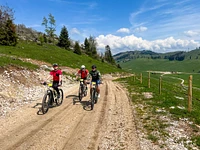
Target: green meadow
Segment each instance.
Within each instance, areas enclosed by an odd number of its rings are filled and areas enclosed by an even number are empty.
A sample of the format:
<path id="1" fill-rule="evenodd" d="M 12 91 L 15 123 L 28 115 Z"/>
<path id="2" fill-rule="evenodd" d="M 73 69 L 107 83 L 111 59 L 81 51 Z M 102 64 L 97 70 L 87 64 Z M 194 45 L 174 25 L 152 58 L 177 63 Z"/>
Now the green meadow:
<path id="1" fill-rule="evenodd" d="M 4 54 L 5 55 L 1 56 L 0 63 L 1 66 L 6 65 L 12 64 L 21 66 L 25 66 L 29 68 L 36 68 L 38 67 L 21 61 L 16 58 L 30 58 L 36 60 L 43 61 L 49 63 L 57 63 L 61 66 L 65 66 L 73 68 L 80 68 L 80 66 L 84 64 L 90 71 L 92 65 L 95 64 L 100 72 L 104 74 L 107 73 L 122 72 L 122 70 L 114 66 L 96 59 L 94 59 L 83 54 L 82 55 L 78 55 L 69 50 L 66 50 L 53 45 L 47 44 L 46 44 L 42 46 L 35 44 L 37 43 L 29 42 L 20 42 L 16 47 L 8 46 L 0 46 L 0 54 Z"/>

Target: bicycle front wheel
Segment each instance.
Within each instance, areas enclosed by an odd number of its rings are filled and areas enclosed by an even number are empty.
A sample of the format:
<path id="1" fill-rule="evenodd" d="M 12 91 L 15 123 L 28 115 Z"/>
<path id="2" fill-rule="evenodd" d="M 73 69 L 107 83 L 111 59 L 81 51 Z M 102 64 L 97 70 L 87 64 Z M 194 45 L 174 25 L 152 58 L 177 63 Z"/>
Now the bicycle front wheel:
<path id="1" fill-rule="evenodd" d="M 95 90 L 93 88 L 91 98 L 91 109 L 92 111 L 94 107 L 95 95 Z"/>
<path id="2" fill-rule="evenodd" d="M 94 99 L 94 103 L 96 104 L 98 100 L 98 93 L 96 91 L 95 93 L 94 96 L 95 94 Z"/>
<path id="3" fill-rule="evenodd" d="M 57 98 L 56 101 L 56 105 L 58 106 L 62 104 L 64 95 L 63 96 L 63 91 L 64 90 L 60 89 L 59 88 L 60 98 Z"/>
<path id="4" fill-rule="evenodd" d="M 51 94 L 50 93 L 46 93 L 43 98 L 42 103 L 42 108 L 41 109 L 43 114 L 47 113 L 48 109 L 49 109 L 49 105 L 51 100 Z"/>
<path id="5" fill-rule="evenodd" d="M 79 101 L 81 101 L 83 97 L 82 91 L 82 87 L 80 85 L 79 90 Z"/>

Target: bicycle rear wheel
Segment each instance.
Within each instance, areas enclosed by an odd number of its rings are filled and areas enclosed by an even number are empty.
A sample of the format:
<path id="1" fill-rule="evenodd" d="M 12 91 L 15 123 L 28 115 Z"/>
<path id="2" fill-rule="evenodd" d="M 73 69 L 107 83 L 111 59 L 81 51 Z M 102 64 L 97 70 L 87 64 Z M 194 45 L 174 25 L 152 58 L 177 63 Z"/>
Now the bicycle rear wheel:
<path id="1" fill-rule="evenodd" d="M 47 113 L 48 109 L 49 109 L 49 105 L 51 100 L 51 94 L 50 93 L 46 93 L 43 98 L 42 103 L 42 108 L 41 109 L 43 114 Z"/>
<path id="2" fill-rule="evenodd" d="M 63 90 L 61 89 L 59 89 L 60 96 L 61 97 L 56 99 L 56 104 L 57 106 L 61 105 L 63 101 L 63 96 L 64 98 L 63 94 Z"/>

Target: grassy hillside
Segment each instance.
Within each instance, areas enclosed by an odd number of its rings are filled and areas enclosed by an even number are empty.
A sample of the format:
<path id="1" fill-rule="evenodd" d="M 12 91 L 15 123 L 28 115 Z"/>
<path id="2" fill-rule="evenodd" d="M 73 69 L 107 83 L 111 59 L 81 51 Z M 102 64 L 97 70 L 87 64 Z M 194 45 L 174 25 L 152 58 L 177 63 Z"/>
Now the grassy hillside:
<path id="1" fill-rule="evenodd" d="M 152 71 L 171 71 L 182 72 L 199 73 L 200 71 L 200 60 L 196 59 L 192 60 L 176 61 L 171 61 L 164 59 L 137 59 L 135 60 L 131 60 L 127 62 L 121 62 L 120 64 L 123 69 L 129 70 L 132 72 L 142 72 L 151 70 Z"/>
<path id="2" fill-rule="evenodd" d="M 16 47 L 6 46 L 0 46 L 0 54 L 6 54 L 7 56 L 11 56 L 27 58 L 43 61 L 50 63 L 55 63 L 55 62 L 62 66 L 67 66 L 73 68 L 79 68 L 83 63 L 90 71 L 92 64 L 96 64 L 98 70 L 102 73 L 120 72 L 123 71 L 113 66 L 91 58 L 83 54 L 84 55 L 78 55 L 74 53 L 71 51 L 65 50 L 53 45 L 49 45 L 40 46 L 35 43 L 29 42 L 20 42 Z M 19 60 L 6 57 L 3 58 L 5 59 L 0 59 L 0 65 L 13 64 L 17 64 L 15 63 L 21 64 L 26 66 L 30 65 L 26 65 Z M 7 59 L 8 61 L 4 60 Z M 32 68 L 34 68 L 33 65 Z"/>
<path id="3" fill-rule="evenodd" d="M 116 61 L 119 62 L 123 62 L 128 61 L 134 59 L 134 60 L 137 59 L 145 58 L 146 59 L 159 59 L 176 60 L 180 61 L 189 60 L 200 60 L 200 49 L 194 49 L 196 50 L 188 51 L 189 52 L 183 51 L 177 51 L 165 53 L 158 53 L 151 51 L 147 50 L 139 51 L 130 51 L 119 53 L 113 56 Z"/>

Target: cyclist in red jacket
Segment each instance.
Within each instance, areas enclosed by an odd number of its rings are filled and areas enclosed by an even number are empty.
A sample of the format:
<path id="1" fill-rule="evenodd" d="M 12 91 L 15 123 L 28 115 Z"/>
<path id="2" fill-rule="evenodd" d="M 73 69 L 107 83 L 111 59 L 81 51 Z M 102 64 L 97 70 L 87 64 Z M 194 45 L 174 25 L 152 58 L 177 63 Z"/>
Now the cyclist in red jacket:
<path id="1" fill-rule="evenodd" d="M 76 77 L 76 81 L 78 78 L 79 77 L 84 80 L 84 83 L 86 87 L 86 91 L 87 89 L 87 82 L 86 81 L 89 74 L 89 72 L 84 65 L 82 65 L 80 70 L 77 72 Z"/>
<path id="2" fill-rule="evenodd" d="M 60 93 L 58 87 L 59 86 L 63 85 L 62 84 L 62 71 L 58 69 L 58 65 L 59 64 L 55 63 L 53 65 L 53 69 L 54 70 L 50 71 L 50 75 L 48 76 L 46 80 L 48 81 L 49 78 L 53 77 L 53 82 L 52 86 L 56 91 L 58 94 L 57 98 L 60 98 Z"/>

